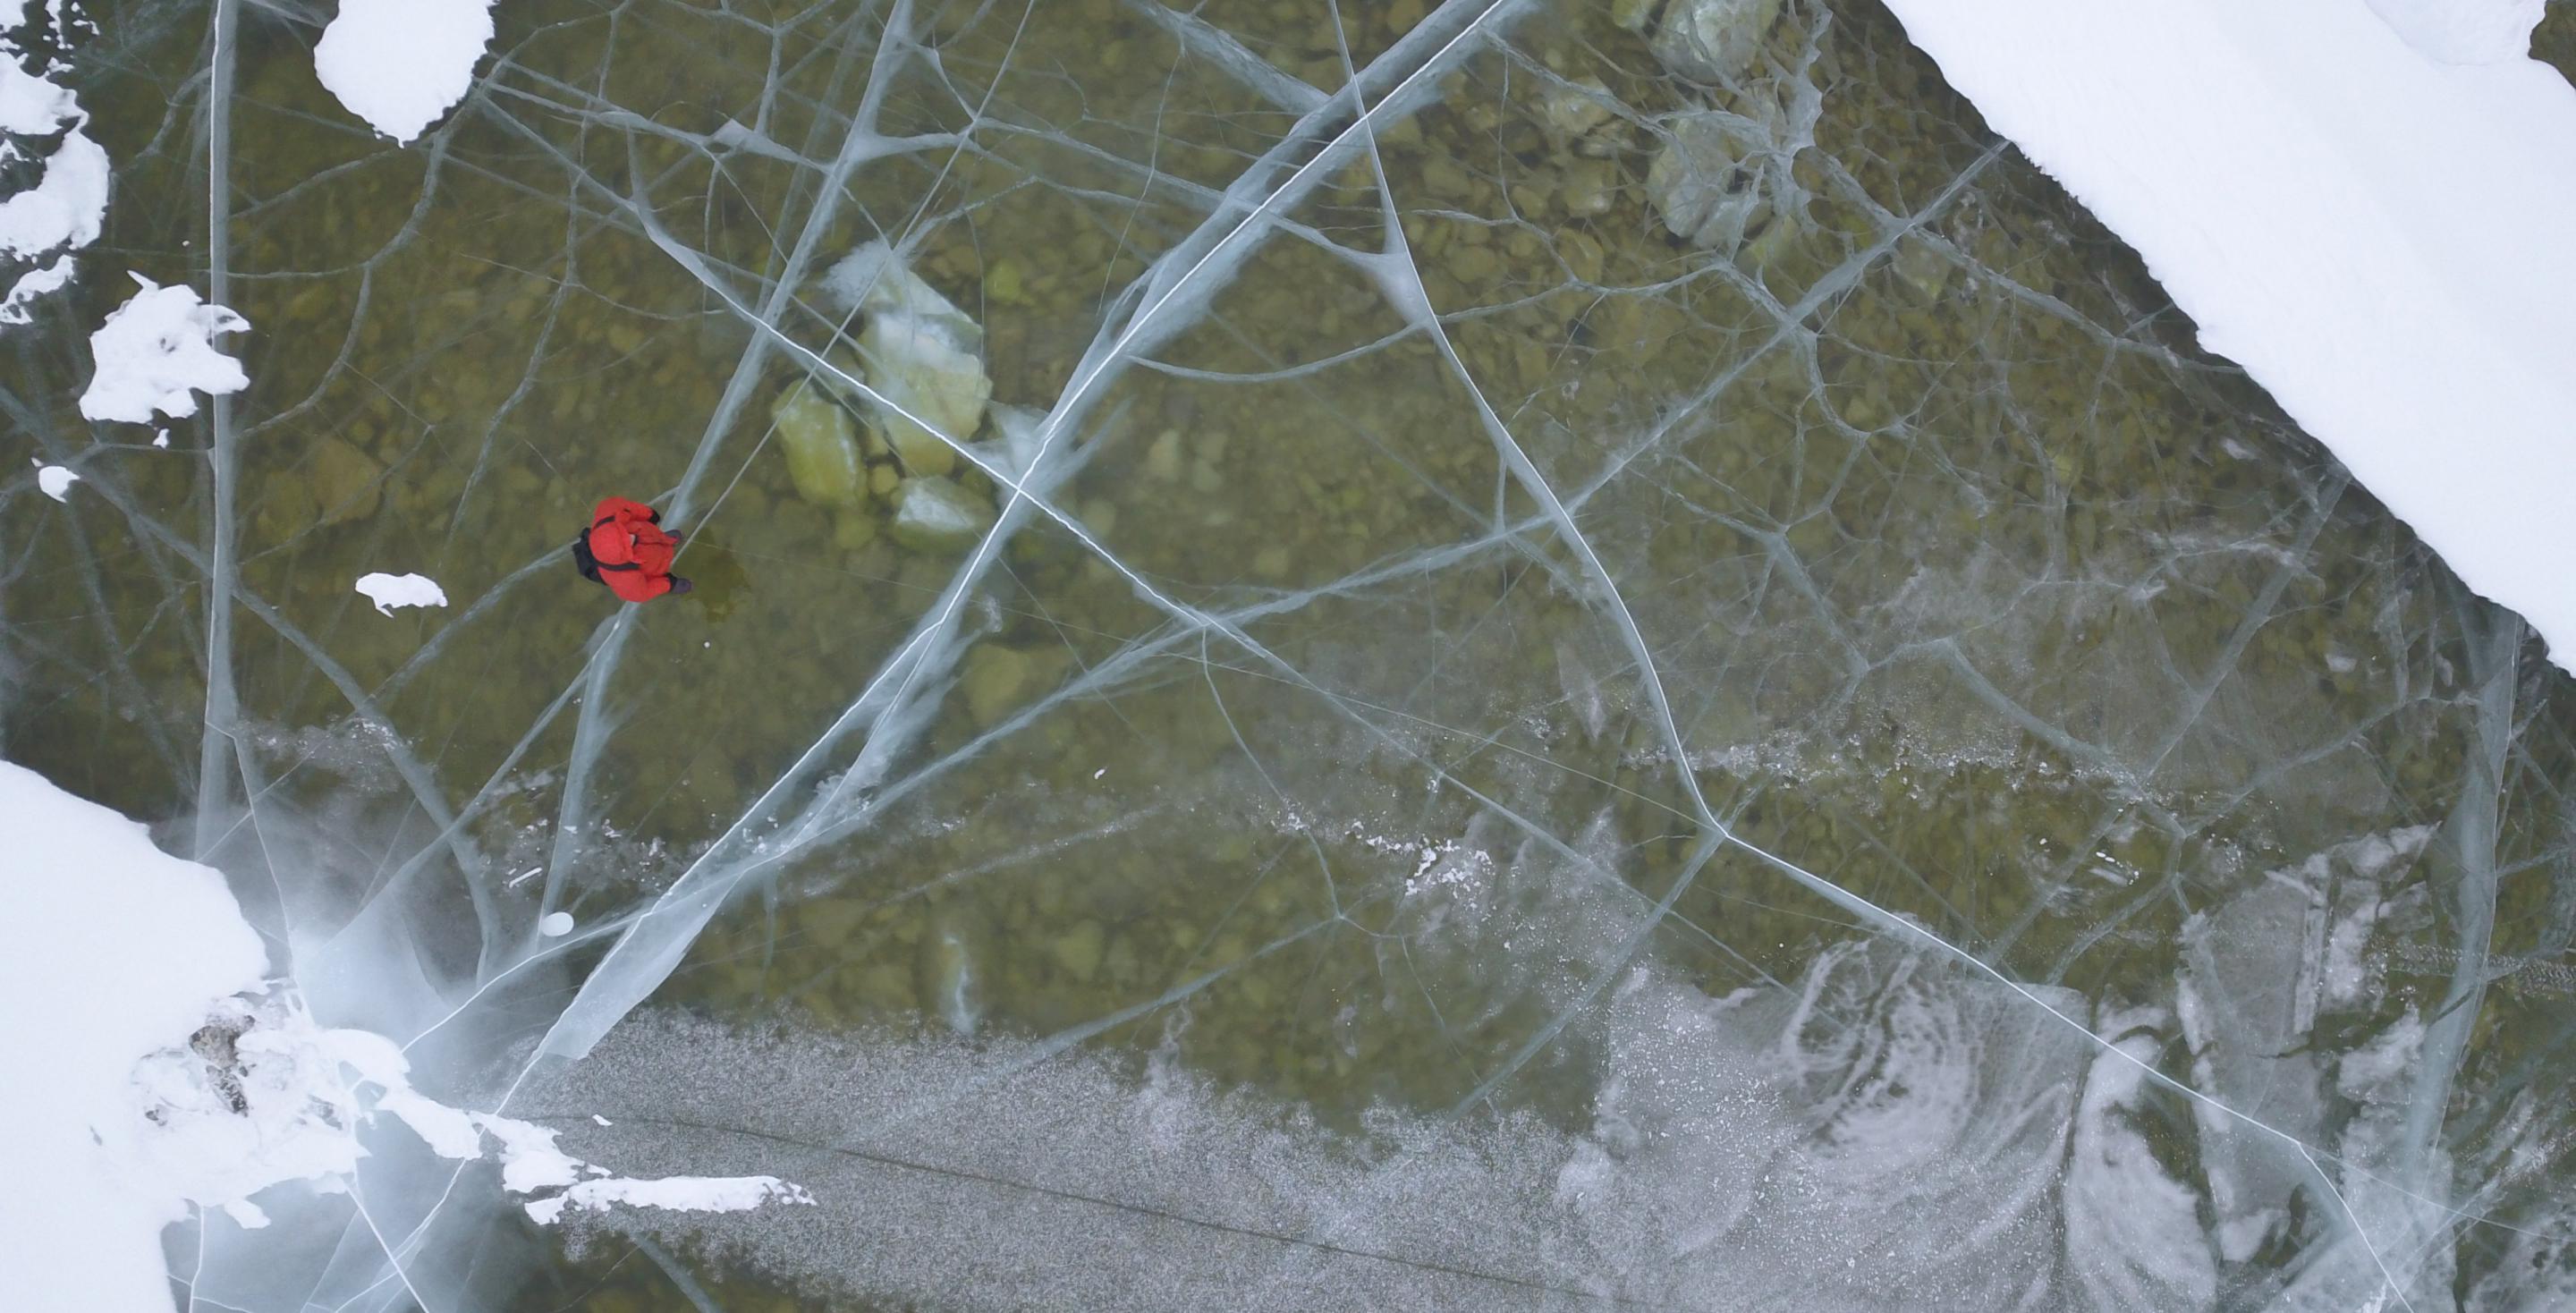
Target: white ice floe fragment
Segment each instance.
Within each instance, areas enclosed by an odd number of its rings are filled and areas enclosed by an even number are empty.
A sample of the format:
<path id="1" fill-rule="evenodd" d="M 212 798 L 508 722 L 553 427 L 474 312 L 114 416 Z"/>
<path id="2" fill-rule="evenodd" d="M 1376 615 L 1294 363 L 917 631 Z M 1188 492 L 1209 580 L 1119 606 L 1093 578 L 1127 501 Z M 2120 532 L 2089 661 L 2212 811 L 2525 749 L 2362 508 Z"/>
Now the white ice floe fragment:
<path id="1" fill-rule="evenodd" d="M 169 434 L 167 429 L 157 429 L 150 445 L 156 448 L 167 448 L 169 444 Z"/>
<path id="2" fill-rule="evenodd" d="M 67 467 L 33 462 L 37 468 L 38 486 L 44 494 L 59 502 L 67 502 L 69 488 L 80 480 L 80 475 Z"/>
<path id="3" fill-rule="evenodd" d="M 2576 214 L 2576 91 L 2551 67 L 2504 54 L 2505 34 L 2538 8 L 2528 3 L 2175 0 L 2154 4 L 2066 4 L 2056 0 L 1890 0 L 1908 32 L 1987 119 L 2137 250 L 2213 351 L 2236 360 L 2475 589 L 2518 611 L 2549 641 L 2556 663 L 2576 670 L 2576 583 L 2560 565 L 2576 555 L 2576 518 L 2565 514 L 2566 489 L 2576 485 L 2576 448 L 2564 430 L 2576 391 L 2576 252 L 2543 217 Z"/>
<path id="4" fill-rule="evenodd" d="M 2369 7 L 2409 46 L 2426 57 L 2442 63 L 2460 65 L 2488 64 L 2524 58 L 2529 52 L 2532 32 L 2542 17 L 2546 0 L 2368 0 Z"/>
<path id="5" fill-rule="evenodd" d="M 266 953 L 216 871 L 160 853 L 138 823 L 62 791 L 28 769 L 0 762 L 0 831 L 11 835 L 0 861 L 0 1049 L 10 1056 L 9 1077 L 0 1081 L 0 1122 L 8 1126 L 8 1180 L 0 1186 L 0 1235 L 8 1236 L 10 1307 L 91 1309 L 97 1313 L 168 1313 L 171 1303 L 159 1239 L 162 1228 L 186 1215 L 186 1197 L 128 1169 L 138 1144 L 155 1129 L 131 1109 L 130 1079 L 140 1058 L 197 1030 L 211 1001 L 259 983 Z"/>
<path id="6" fill-rule="evenodd" d="M 557 911 L 546 915 L 540 919 L 538 926 L 539 934 L 548 937 L 560 937 L 570 933 L 575 924 L 574 918 L 568 913 Z"/>
<path id="7" fill-rule="evenodd" d="M 604 1178 L 580 1182 L 559 1195 L 526 1203 L 528 1215 L 542 1226 L 558 1221 L 568 1206 L 601 1210 L 613 1204 L 701 1212 L 736 1212 L 750 1210 L 773 1200 L 790 1204 L 812 1205 L 815 1201 L 802 1187 L 766 1175 L 739 1177 Z"/>
<path id="8" fill-rule="evenodd" d="M 141 289 L 110 315 L 91 338 L 95 375 L 79 402 L 82 416 L 94 421 L 151 422 L 155 412 L 182 419 L 197 412 L 196 390 L 219 396 L 241 390 L 249 381 L 238 361 L 219 352 L 212 343 L 215 335 L 248 330 L 248 320 L 226 307 L 203 303 L 195 289 L 181 284 L 163 288 L 139 273 L 131 275 Z"/>
<path id="9" fill-rule="evenodd" d="M 315 69 L 320 81 L 353 113 L 405 146 L 466 95 L 472 84 L 475 68 L 492 38 L 491 0 L 344 0 L 314 49 Z"/>
<path id="10" fill-rule="evenodd" d="M 615 1123 L 601 1115 L 595 1113 L 590 1115 L 592 1120 L 596 1125 L 603 1127 L 612 1127 Z"/>
<path id="11" fill-rule="evenodd" d="M 367 596 L 382 614 L 390 614 L 394 608 L 420 606 L 447 606 L 448 599 L 438 584 L 424 576 L 409 573 L 398 576 L 378 572 L 365 575 L 356 581 L 355 590 Z"/>

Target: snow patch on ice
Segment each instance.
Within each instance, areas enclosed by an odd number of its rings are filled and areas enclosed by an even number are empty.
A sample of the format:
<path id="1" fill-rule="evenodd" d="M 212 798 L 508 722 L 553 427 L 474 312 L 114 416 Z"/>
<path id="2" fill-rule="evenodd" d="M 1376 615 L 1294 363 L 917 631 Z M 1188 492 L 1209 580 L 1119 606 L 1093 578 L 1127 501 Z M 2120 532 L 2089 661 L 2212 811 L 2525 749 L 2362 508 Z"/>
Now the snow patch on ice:
<path id="1" fill-rule="evenodd" d="M 44 160 L 35 185 L 0 198 L 0 260 L 45 262 L 18 275 L 0 304 L 0 324 L 28 323 L 30 302 L 67 284 L 77 270 L 69 252 L 88 246 L 99 235 L 110 188 L 111 164 L 104 150 L 84 133 L 88 118 L 72 92 L 20 62 L 26 57 L 5 33 L 23 21 L 22 6 L 0 7 L 0 160 L 33 157 Z M 49 147 L 26 140 L 59 135 L 59 142 Z"/>
<path id="2" fill-rule="evenodd" d="M 2289 0 L 2090 5 L 2047 0 L 1890 0 L 1908 32 L 1980 112 L 2140 253 L 2213 351 L 2238 361 L 2473 587 L 2521 613 L 2549 641 L 2557 663 L 2576 671 L 2576 589 L 2558 564 L 2576 555 L 2576 519 L 2564 514 L 2564 490 L 2576 484 L 2576 447 L 2564 434 L 2576 393 L 2576 249 L 2556 239 L 2556 221 L 2576 211 L 2576 91 L 2553 69 L 2515 55 L 2538 0 Z"/>
<path id="3" fill-rule="evenodd" d="M 356 580 L 354 590 L 369 597 L 381 614 L 391 614 L 394 609 L 405 607 L 448 606 L 448 599 L 437 582 L 419 574 L 409 573 L 398 576 L 375 571 Z"/>
<path id="4" fill-rule="evenodd" d="M 46 464 L 36 461 L 38 486 L 44 494 L 59 502 L 67 502 L 69 488 L 80 480 L 80 474 L 66 467 Z"/>
<path id="5" fill-rule="evenodd" d="M 80 412 L 88 420 L 151 423 L 156 412 L 175 418 L 191 417 L 197 410 L 196 390 L 220 396 L 242 390 L 249 382 L 239 362 L 214 348 L 215 335 L 249 330 L 249 321 L 227 307 L 203 303 L 195 289 L 184 285 L 163 287 L 138 272 L 132 275 L 140 290 L 110 315 L 90 339 L 96 369 L 91 383 L 80 399 Z"/>
<path id="6" fill-rule="evenodd" d="M 76 263 L 69 255 L 62 255 L 49 265 L 29 271 L 18 278 L 4 298 L 0 298 L 0 324 L 25 324 L 31 321 L 32 313 L 29 307 L 33 301 L 68 284 L 78 269 Z"/>
<path id="7" fill-rule="evenodd" d="M 490 0 L 344 0 L 314 50 L 315 68 L 320 81 L 349 110 L 398 143 L 408 145 L 469 91 L 477 65 L 494 34 Z"/>
<path id="8" fill-rule="evenodd" d="M 566 1208 L 603 1209 L 613 1204 L 699 1212 L 736 1212 L 749 1210 L 771 1201 L 812 1206 L 816 1201 L 802 1187 L 765 1175 L 728 1178 L 678 1177 L 651 1179 L 608 1178 L 581 1182 L 559 1195 L 525 1204 L 528 1215 L 541 1226 L 558 1222 Z"/>

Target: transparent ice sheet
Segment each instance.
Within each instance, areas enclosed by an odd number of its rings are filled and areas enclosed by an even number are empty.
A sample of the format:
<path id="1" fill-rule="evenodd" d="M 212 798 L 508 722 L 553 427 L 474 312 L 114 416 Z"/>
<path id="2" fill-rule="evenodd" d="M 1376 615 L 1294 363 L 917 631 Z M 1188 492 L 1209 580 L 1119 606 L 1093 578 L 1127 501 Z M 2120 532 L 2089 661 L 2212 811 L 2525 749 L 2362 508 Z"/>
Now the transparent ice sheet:
<path id="1" fill-rule="evenodd" d="M 198 1308 L 771 1307 L 790 1296 L 889 1307 L 2543 1308 L 2569 1296 L 2569 691 L 2514 618 L 2474 598 L 2166 305 L 2134 260 L 1981 125 L 1874 6 L 1790 3 L 1738 75 L 1676 79 L 1610 4 L 707 5 L 514 3 L 469 100 L 410 149 L 372 138 L 315 83 L 303 5 L 104 6 L 72 73 L 120 170 L 107 231 L 79 285 L 13 331 L 4 398 L 24 450 L 83 476 L 62 506 L 19 473 L 0 486 L 6 751 L 221 867 L 322 1019 L 402 1039 L 427 1093 L 563 1127 L 567 1148 L 631 1174 L 774 1172 L 819 1201 L 714 1219 L 620 1209 L 535 1229 L 480 1164 L 458 1168 L 387 1123 L 353 1196 L 264 1195 L 273 1226 L 174 1229 L 172 1270 Z M 948 437 L 997 526 L 962 554 L 896 546 L 883 499 L 836 513 L 798 499 L 769 425 L 772 400 L 812 372 L 846 386 L 859 325 L 817 279 L 876 239 L 980 325 L 995 398 L 1039 418 Z M 73 406 L 118 261 L 242 311 L 251 388 L 172 431 L 80 424 Z M 649 499 L 686 531 L 691 597 L 614 609 L 561 550 L 605 493 Z M 1707 246 L 1674 236 L 1648 178 L 1660 149 L 1715 132 L 1759 200 Z M 380 616 L 350 585 L 369 570 L 433 576 L 452 605 Z"/>

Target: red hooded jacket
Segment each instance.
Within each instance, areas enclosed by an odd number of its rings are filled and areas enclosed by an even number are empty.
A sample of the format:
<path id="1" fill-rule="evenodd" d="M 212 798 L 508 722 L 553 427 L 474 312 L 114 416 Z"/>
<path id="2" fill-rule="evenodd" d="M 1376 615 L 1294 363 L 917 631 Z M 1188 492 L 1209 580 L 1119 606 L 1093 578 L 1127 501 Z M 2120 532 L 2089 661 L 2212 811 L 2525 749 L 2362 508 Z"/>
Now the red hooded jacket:
<path id="1" fill-rule="evenodd" d="M 599 566 L 601 579 L 622 601 L 645 602 L 670 591 L 672 584 L 669 570 L 678 540 L 657 527 L 658 513 L 637 502 L 614 496 L 602 499 L 594 509 L 594 521 L 588 533 L 588 545 Z"/>

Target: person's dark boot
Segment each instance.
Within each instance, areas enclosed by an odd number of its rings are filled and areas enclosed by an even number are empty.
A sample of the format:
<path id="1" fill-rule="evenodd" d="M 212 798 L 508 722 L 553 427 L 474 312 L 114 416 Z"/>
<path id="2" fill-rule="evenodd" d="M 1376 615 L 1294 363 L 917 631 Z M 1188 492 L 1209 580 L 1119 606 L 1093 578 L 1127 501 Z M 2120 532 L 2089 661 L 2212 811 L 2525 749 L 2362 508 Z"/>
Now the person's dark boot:
<path id="1" fill-rule="evenodd" d="M 679 595 L 686 594 L 692 591 L 693 585 L 690 580 L 672 575 L 670 591 L 672 595 Z"/>

